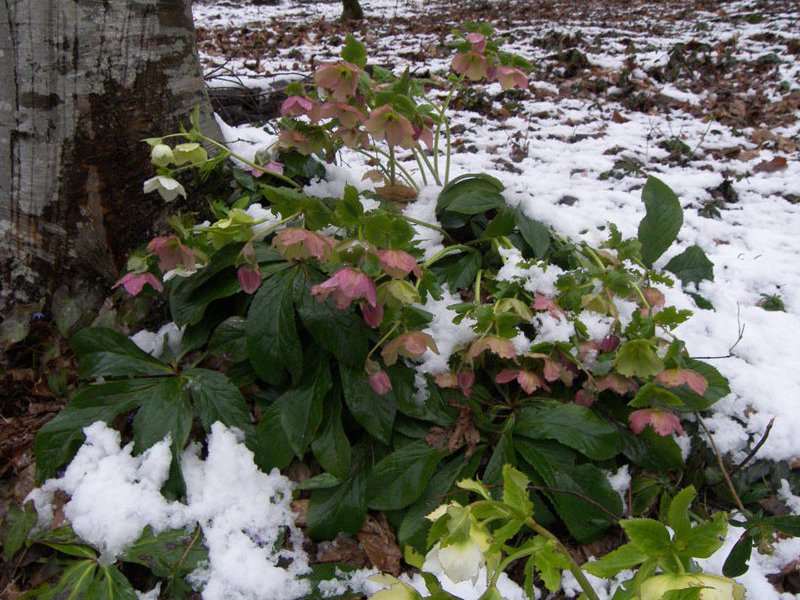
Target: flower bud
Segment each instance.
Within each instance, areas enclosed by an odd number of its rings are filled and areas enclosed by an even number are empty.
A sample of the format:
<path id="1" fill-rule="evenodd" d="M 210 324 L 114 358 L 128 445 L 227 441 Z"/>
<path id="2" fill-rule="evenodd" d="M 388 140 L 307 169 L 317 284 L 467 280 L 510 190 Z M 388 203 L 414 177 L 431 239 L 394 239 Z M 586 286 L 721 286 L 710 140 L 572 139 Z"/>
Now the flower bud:
<path id="1" fill-rule="evenodd" d="M 162 167 L 167 167 L 174 159 L 173 151 L 167 144 L 156 144 L 151 151 L 151 162 L 156 165 Z"/>

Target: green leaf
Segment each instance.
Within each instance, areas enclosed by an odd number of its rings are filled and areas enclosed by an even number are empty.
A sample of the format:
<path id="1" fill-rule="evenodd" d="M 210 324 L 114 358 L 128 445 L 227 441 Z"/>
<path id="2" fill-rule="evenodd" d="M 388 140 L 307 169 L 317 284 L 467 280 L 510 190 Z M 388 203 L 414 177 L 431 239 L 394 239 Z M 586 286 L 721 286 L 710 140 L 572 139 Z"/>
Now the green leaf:
<path id="1" fill-rule="evenodd" d="M 51 600 L 94 599 L 94 596 L 90 595 L 90 589 L 94 581 L 94 577 L 97 564 L 94 560 L 82 560 L 69 563 L 58 581 L 54 584 L 45 584 L 20 596 L 18 600 L 26 600 L 36 598 L 42 600 Z"/>
<path id="2" fill-rule="evenodd" d="M 467 174 L 457 177 L 444 186 L 438 197 L 436 211 L 437 215 L 441 211 L 449 208 L 450 204 L 459 197 L 467 193 L 484 193 L 489 194 L 502 192 L 505 188 L 499 180 L 486 174 L 481 173 L 479 174 Z"/>
<path id="3" fill-rule="evenodd" d="M 685 546 L 680 555 L 686 558 L 708 558 L 722 546 L 727 530 L 727 517 L 725 513 L 715 513 L 710 521 L 702 522 L 679 537 L 675 535 Z"/>
<path id="4" fill-rule="evenodd" d="M 685 368 L 689 369 L 698 373 L 705 378 L 708 386 L 703 396 L 700 396 L 686 386 L 681 386 L 677 388 L 672 388 L 672 392 L 680 398 L 684 404 L 694 410 L 700 411 L 705 410 L 724 397 L 730 394 L 730 388 L 728 380 L 713 366 L 701 361 L 693 359 L 684 359 Z"/>
<path id="5" fill-rule="evenodd" d="M 374 392 L 367 382 L 366 375 L 362 369 L 357 369 L 340 363 L 339 367 L 343 388 L 345 403 L 355 419 L 360 424 L 373 436 L 386 444 L 390 442 L 396 411 L 396 404 L 392 390 L 383 395 L 379 395 Z"/>
<path id="6" fill-rule="evenodd" d="M 325 412 L 323 423 L 318 437 L 312 443 L 312 450 L 316 459 L 325 470 L 339 479 L 344 479 L 349 471 L 352 450 L 342 423 L 342 417 L 341 392 L 337 392 L 332 399 L 329 407 Z"/>
<path id="7" fill-rule="evenodd" d="M 362 528 L 367 509 L 366 498 L 366 488 L 367 472 L 365 468 L 366 456 L 364 448 L 354 448 L 351 463 L 351 468 L 347 478 L 338 486 L 331 488 L 314 490 L 311 495 L 307 514 L 308 532 L 316 540 L 334 539 L 339 532 L 353 535 Z"/>
<path id="8" fill-rule="evenodd" d="M 395 510 L 409 506 L 421 496 L 441 459 L 442 453 L 429 446 L 424 441 L 420 440 L 406 444 L 385 457 L 375 465 L 367 481 L 367 498 L 369 507 L 378 510 Z"/>
<path id="9" fill-rule="evenodd" d="M 99 327 L 85 328 L 75 334 L 70 341 L 71 348 L 80 358 L 79 377 L 127 377 L 169 375 L 173 372 L 170 367 L 137 347 L 129 338 L 111 329 Z"/>
<path id="10" fill-rule="evenodd" d="M 777 516 L 764 518 L 763 522 L 781 532 L 796 537 L 800 537 L 800 516 L 796 515 L 787 515 L 785 516 Z"/>
<path id="11" fill-rule="evenodd" d="M 475 191 L 469 191 L 459 195 L 448 204 L 447 211 L 460 214 L 469 215 L 481 214 L 487 211 L 501 209 L 506 206 L 504 198 L 499 192 Z"/>
<path id="12" fill-rule="evenodd" d="M 507 424 L 495 447 L 483 474 L 483 482 L 487 485 L 492 486 L 501 483 L 503 466 L 507 464 L 516 465 L 516 455 L 514 449 L 515 446 L 513 437 L 514 427 L 513 417 Z"/>
<path id="13" fill-rule="evenodd" d="M 363 69 L 367 63 L 367 50 L 365 45 L 354 37 L 352 34 L 347 34 L 344 45 L 341 51 L 341 56 L 344 60 L 353 64 Z"/>
<path id="14" fill-rule="evenodd" d="M 680 254 L 674 257 L 663 267 L 677 276 L 685 286 L 689 283 L 698 283 L 704 280 L 714 281 L 713 263 L 708 258 L 704 251 L 698 245 L 693 245 Z"/>
<path id="15" fill-rule="evenodd" d="M 208 343 L 207 352 L 214 356 L 225 356 L 235 362 L 240 362 L 247 359 L 246 344 L 246 332 L 247 322 L 244 318 L 235 316 L 227 319 L 216 327 Z"/>
<path id="16" fill-rule="evenodd" d="M 683 213 L 679 200 L 673 191 L 663 181 L 651 176 L 647 180 L 642 192 L 642 197 L 646 210 L 646 215 L 639 224 L 638 233 L 638 238 L 642 245 L 641 257 L 646 267 L 652 267 L 653 263 L 672 245 L 683 223 Z"/>
<path id="17" fill-rule="evenodd" d="M 136 542 L 127 548 L 119 558 L 123 562 L 135 563 L 148 568 L 159 578 L 170 578 L 181 577 L 192 571 L 202 562 L 207 559 L 208 553 L 203 544 L 202 537 L 199 530 L 193 532 L 189 530 L 169 530 L 157 534 L 148 526 Z"/>
<path id="18" fill-rule="evenodd" d="M 566 558 L 553 543 L 542 536 L 536 536 L 530 540 L 528 547 L 534 547 L 535 551 L 530 560 L 531 564 L 539 573 L 547 589 L 552 592 L 556 592 L 560 587 L 562 571 L 569 568 L 569 563 Z"/>
<path id="19" fill-rule="evenodd" d="M 664 363 L 657 355 L 652 343 L 648 340 L 644 339 L 637 339 L 624 343 L 618 350 L 614 361 L 617 372 L 627 377 L 631 377 L 636 376 L 644 378 L 648 378 L 656 375 L 664 370 Z"/>
<path id="20" fill-rule="evenodd" d="M 505 236 L 513 232 L 516 222 L 515 211 L 507 207 L 503 207 L 487 226 L 483 233 L 483 237 L 490 238 Z"/>
<path id="21" fill-rule="evenodd" d="M 119 415 L 131 411 L 140 405 L 160 383 L 160 379 L 122 380 L 90 385 L 84 388 L 51 420 L 42 427 L 36 437 L 35 448 L 38 481 L 54 476 L 58 468 L 70 459 L 84 439 L 83 428 L 97 421 L 111 422 Z"/>
<path id="22" fill-rule="evenodd" d="M 244 398 L 239 390 L 224 373 L 200 368 L 187 369 L 183 374 L 187 381 L 187 388 L 191 395 L 199 415 L 200 421 L 206 431 L 209 432 L 213 423 L 219 421 L 229 427 L 234 427 L 242 431 L 249 438 L 254 432 L 250 411 Z"/>
<path id="23" fill-rule="evenodd" d="M 519 207 L 515 211 L 516 224 L 525 242 L 532 248 L 535 258 L 542 258 L 548 250 L 550 243 L 550 231 L 547 226 L 536 220 L 531 219 L 524 214 Z"/>
<path id="24" fill-rule="evenodd" d="M 502 469 L 503 481 L 503 494 L 502 499 L 504 503 L 514 508 L 520 513 L 519 517 L 525 519 L 533 514 L 533 505 L 530 500 L 527 488 L 529 481 L 528 477 L 507 463 Z"/>
<path id="25" fill-rule="evenodd" d="M 689 508 L 697 494 L 694 487 L 690 485 L 679 492 L 671 502 L 668 510 L 667 519 L 668 525 L 672 528 L 676 538 L 682 538 L 690 532 L 691 528 L 691 523 L 689 519 Z"/>
<path id="26" fill-rule="evenodd" d="M 353 186 L 345 185 L 343 198 L 336 204 L 334 212 L 340 224 L 347 226 L 355 226 L 359 224 L 360 220 L 364 213 L 363 207 L 359 199 L 358 192 Z"/>
<path id="27" fill-rule="evenodd" d="M 213 255 L 209 265 L 190 277 L 180 278 L 171 286 L 169 299 L 172 316 L 174 321 L 178 326 L 197 323 L 202 319 L 209 304 L 215 301 L 235 294 L 240 291 L 240 287 L 234 266 L 240 247 L 237 243 L 224 247 Z"/>
<path id="28" fill-rule="evenodd" d="M 622 432 L 621 436 L 623 443 L 623 451 L 626 456 L 637 465 L 647 470 L 664 473 L 671 471 L 681 471 L 684 467 L 684 463 L 680 448 L 671 436 L 659 436 L 650 428 L 646 428 L 639 434 L 634 434 L 628 430 Z"/>
<path id="29" fill-rule="evenodd" d="M 436 262 L 429 270 L 435 273 L 440 279 L 444 279 L 452 293 L 471 286 L 474 282 L 476 276 L 482 265 L 482 256 L 477 250 L 469 250 L 467 253 L 449 256 Z"/>
<path id="30" fill-rule="evenodd" d="M 669 532 L 664 525 L 652 519 L 642 518 L 635 518 L 621 521 L 620 525 L 624 530 L 635 547 L 650 557 L 662 557 L 667 555 L 671 550 L 671 541 Z"/>
<path id="31" fill-rule="evenodd" d="M 701 587 L 694 587 L 667 591 L 662 595 L 662 600 L 699 600 L 701 596 L 700 595 L 705 588 Z"/>
<path id="32" fill-rule="evenodd" d="M 514 430 L 516 435 L 535 439 L 552 439 L 572 448 L 595 460 L 606 460 L 618 454 L 622 450 L 621 441 L 616 427 L 608 421 L 600 417 L 589 408 L 574 404 L 565 404 L 552 400 L 542 400 L 519 410 Z"/>
<path id="33" fill-rule="evenodd" d="M 306 268 L 295 284 L 295 304 L 303 326 L 307 329 L 314 341 L 333 354 L 339 361 L 354 367 L 360 367 L 364 364 L 369 346 L 369 332 L 362 318 L 351 308 L 343 310 L 336 308 L 332 301 L 318 302 L 311 294 L 311 287 L 325 280 L 324 276 L 316 271 Z"/>
<path id="34" fill-rule="evenodd" d="M 301 347 L 295 324 L 293 296 L 293 288 L 296 270 L 292 269 L 277 273 L 264 281 L 253 299 L 248 313 L 247 340 L 247 349 L 249 360 L 257 374 L 265 381 L 274 385 L 280 384 L 284 378 L 284 372 L 288 371 L 295 383 L 300 379 L 303 359 Z"/>
<path id="35" fill-rule="evenodd" d="M 597 577 L 606 578 L 611 578 L 620 572 L 627 569 L 632 569 L 641 563 L 647 560 L 648 556 L 632 544 L 626 544 L 607 554 L 597 561 L 593 562 L 588 562 L 582 565 L 583 570 Z"/>
<path id="36" fill-rule="evenodd" d="M 32 542 L 45 545 L 62 553 L 71 556 L 79 558 L 88 558 L 93 560 L 97 558 L 97 553 L 94 549 L 87 545 L 76 535 L 71 526 L 65 525 L 52 530 L 45 530 L 34 534 L 31 538 Z"/>
<path id="37" fill-rule="evenodd" d="M 322 489 L 328 489 L 336 486 L 340 484 L 341 480 L 330 473 L 325 472 L 298 483 L 295 489 L 299 491 Z"/>
<path id="38" fill-rule="evenodd" d="M 185 388 L 185 381 L 179 377 L 159 379 L 156 384 L 150 388 L 147 395 L 142 397 L 139 409 L 134 417 L 133 426 L 134 452 L 140 454 L 169 435 L 176 454 L 183 448 L 187 440 L 191 429 L 193 414 Z"/>
<path id="39" fill-rule="evenodd" d="M 280 421 L 289 443 L 296 456 L 301 459 L 309 445 L 313 440 L 322 421 L 323 413 L 323 400 L 332 386 L 332 381 L 329 368 L 329 355 L 315 346 L 306 353 L 302 379 L 298 385 L 285 392 L 276 402 L 280 407 Z"/>
<path id="40" fill-rule="evenodd" d="M 27 538 L 28 534 L 37 523 L 37 515 L 32 502 L 28 502 L 25 506 L 21 508 L 12 504 L 9 509 L 3 521 L 2 543 L 3 547 L 3 556 L 9 569 L 16 553 L 21 549 Z"/>
<path id="41" fill-rule="evenodd" d="M 734 545 L 725 561 L 722 571 L 726 577 L 737 577 L 743 575 L 748 571 L 749 567 L 748 563 L 752 554 L 753 544 L 753 539 L 749 530 L 743 533 Z"/>
<path id="42" fill-rule="evenodd" d="M 87 592 L 87 598 L 94 600 L 138 600 L 139 597 L 135 590 L 125 576 L 113 565 L 99 565 L 94 579 Z"/>
<path id="43" fill-rule="evenodd" d="M 276 401 L 265 410 L 255 430 L 255 434 L 251 444 L 255 462 L 262 471 L 269 472 L 272 468 L 285 469 L 291 462 L 294 455 L 288 439 L 281 422 L 282 404 Z"/>

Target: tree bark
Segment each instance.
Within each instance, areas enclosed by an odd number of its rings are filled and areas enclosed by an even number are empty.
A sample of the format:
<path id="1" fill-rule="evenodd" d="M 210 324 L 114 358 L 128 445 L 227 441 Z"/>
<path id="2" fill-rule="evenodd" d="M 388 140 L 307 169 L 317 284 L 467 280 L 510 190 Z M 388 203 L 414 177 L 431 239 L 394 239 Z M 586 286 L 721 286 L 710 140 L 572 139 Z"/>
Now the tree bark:
<path id="1" fill-rule="evenodd" d="M 341 19 L 345 21 L 350 20 L 361 20 L 364 18 L 364 14 L 359 2 L 359 0 L 342 0 L 343 7 L 343 11 Z"/>
<path id="2" fill-rule="evenodd" d="M 201 106 L 205 131 L 215 132 L 198 58 L 189 0 L 0 0 L 0 271 L 2 275 L 0 306 L 33 301 L 74 278 L 106 284 L 117 275 L 129 250 L 152 236 L 152 225 L 165 208 L 158 194 L 143 195 L 142 182 L 152 175 L 148 148 L 140 140 L 175 131 L 197 105 Z"/>

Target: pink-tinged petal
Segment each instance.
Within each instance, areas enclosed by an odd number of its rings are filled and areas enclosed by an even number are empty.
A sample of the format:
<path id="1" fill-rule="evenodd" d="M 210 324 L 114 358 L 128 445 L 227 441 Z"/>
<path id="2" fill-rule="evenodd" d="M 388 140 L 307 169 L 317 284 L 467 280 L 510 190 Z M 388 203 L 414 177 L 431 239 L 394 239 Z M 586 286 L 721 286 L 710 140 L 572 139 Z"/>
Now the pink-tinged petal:
<path id="1" fill-rule="evenodd" d="M 703 376 L 696 372 L 688 369 L 668 369 L 658 374 L 655 379 L 660 383 L 667 387 L 677 387 L 682 385 L 686 385 L 693 391 L 700 396 L 704 395 L 708 387 L 708 382 Z"/>
<path id="2" fill-rule="evenodd" d="M 562 314 L 564 312 L 553 299 L 540 293 L 536 293 L 532 307 L 538 311 L 546 311 L 555 316 Z"/>
<path id="3" fill-rule="evenodd" d="M 284 166 L 282 163 L 275 161 L 269 161 L 264 167 L 267 171 L 281 175 L 284 173 Z"/>
<path id="4" fill-rule="evenodd" d="M 599 352 L 606 354 L 614 351 L 620 344 L 620 340 L 618 336 L 612 335 L 605 335 L 598 345 Z"/>
<path id="5" fill-rule="evenodd" d="M 153 275 L 149 273 L 128 273 L 113 284 L 112 289 L 122 286 L 127 292 L 133 296 L 139 295 L 146 283 L 156 290 L 160 292 L 164 290 L 162 282 Z"/>
<path id="6" fill-rule="evenodd" d="M 612 373 L 596 380 L 596 389 L 598 393 L 603 391 L 610 390 L 620 395 L 625 395 L 629 393 L 635 393 L 639 388 L 638 384 L 633 380 L 615 373 Z"/>
<path id="7" fill-rule="evenodd" d="M 417 358 L 423 354 L 429 349 L 433 352 L 438 354 L 438 349 L 434 341 L 429 335 L 422 332 L 414 331 L 402 334 L 385 345 L 381 353 L 386 365 L 390 366 L 397 361 L 398 355 L 410 358 Z"/>
<path id="8" fill-rule="evenodd" d="M 519 373 L 519 369 L 504 369 L 497 374 L 495 378 L 495 382 L 499 384 L 507 383 L 511 381 L 516 380 Z"/>
<path id="9" fill-rule="evenodd" d="M 562 370 L 558 363 L 548 358 L 544 359 L 544 366 L 543 373 L 546 381 L 553 382 L 561 378 Z"/>
<path id="10" fill-rule="evenodd" d="M 652 309 L 655 309 L 663 307 L 665 303 L 665 296 L 660 290 L 650 287 L 642 289 L 642 293 L 647 302 Z"/>
<path id="11" fill-rule="evenodd" d="M 453 389 L 458 387 L 458 378 L 456 374 L 451 372 L 444 373 L 440 373 L 435 376 L 435 382 L 437 386 L 442 388 L 449 389 Z"/>
<path id="12" fill-rule="evenodd" d="M 284 130 L 279 134 L 278 143 L 280 147 L 293 149 L 304 155 L 309 155 L 313 153 L 313 148 L 309 139 L 300 132 L 291 130 Z"/>
<path id="13" fill-rule="evenodd" d="M 369 141 L 365 132 L 358 129 L 349 129 L 342 127 L 338 127 L 334 132 L 336 136 L 344 142 L 344 144 L 350 148 L 364 148 L 369 145 Z"/>
<path id="14" fill-rule="evenodd" d="M 338 309 L 347 308 L 355 299 L 364 299 L 373 308 L 377 306 L 377 293 L 374 281 L 361 271 L 353 268 L 343 268 L 338 271 L 328 280 L 311 288 L 311 294 L 319 301 L 324 301 L 331 294 Z"/>
<path id="15" fill-rule="evenodd" d="M 475 359 L 485 351 L 489 350 L 494 354 L 501 358 L 512 359 L 516 357 L 516 351 L 510 340 L 494 336 L 487 336 L 472 343 L 467 352 L 467 358 L 471 360 Z"/>
<path id="16" fill-rule="evenodd" d="M 682 435 L 684 431 L 680 423 L 678 416 L 670 412 L 657 409 L 641 409 L 635 411 L 630 414 L 629 419 L 630 426 L 632 431 L 637 434 L 641 433 L 647 425 L 650 425 L 657 434 L 661 436 L 668 436 L 675 432 Z"/>
<path id="17" fill-rule="evenodd" d="M 465 75 L 469 79 L 473 81 L 477 81 L 487 76 L 488 72 L 488 63 L 486 57 L 474 51 L 473 52 L 461 53 L 455 55 L 451 65 L 453 70 L 457 73 Z"/>
<path id="18" fill-rule="evenodd" d="M 474 32 L 466 34 L 466 38 L 470 43 L 474 51 L 478 53 L 483 53 L 485 49 L 486 45 L 486 40 L 485 36 L 479 33 Z"/>
<path id="19" fill-rule="evenodd" d="M 260 287 L 262 282 L 262 275 L 261 271 L 258 267 L 250 265 L 243 265 L 237 269 L 237 277 L 241 288 L 245 293 L 253 295 Z"/>
<path id="20" fill-rule="evenodd" d="M 365 322 L 370 328 L 377 328 L 381 323 L 384 316 L 384 309 L 382 305 L 378 304 L 374 307 L 362 302 L 361 307 L 362 315 Z"/>
<path id="21" fill-rule="evenodd" d="M 492 78 L 498 82 L 504 90 L 514 88 L 525 89 L 529 87 L 529 84 L 527 76 L 523 71 L 517 68 L 503 66 L 499 66 L 494 71 Z"/>
<path id="22" fill-rule="evenodd" d="M 413 273 L 418 279 L 421 275 L 420 268 L 415 258 L 407 252 L 400 250 L 379 250 L 374 253 L 379 259 L 381 266 L 385 273 L 394 278 L 400 279 L 406 277 L 409 273 Z"/>
<path id="23" fill-rule="evenodd" d="M 518 383 L 527 394 L 531 394 L 538 389 L 542 388 L 543 389 L 548 390 L 549 388 L 538 374 L 524 370 L 520 370 L 517 379 Z"/>
<path id="24" fill-rule="evenodd" d="M 426 148 L 432 149 L 434 142 L 433 132 L 430 128 L 422 126 L 423 127 L 415 126 L 414 128 L 415 132 L 413 137 L 415 141 L 420 141 L 425 144 Z"/>
<path id="25" fill-rule="evenodd" d="M 159 260 L 159 269 L 163 272 L 171 270 L 181 265 L 188 269 L 193 269 L 195 265 L 195 259 L 193 251 L 187 246 L 181 243 L 179 238 L 175 235 L 164 237 L 156 237 L 147 245 L 147 252 L 157 255 Z"/>
<path id="26" fill-rule="evenodd" d="M 328 261 L 332 254 L 336 242 L 332 239 L 299 227 L 293 227 L 282 230 L 275 235 L 272 244 L 285 259 L 292 260 L 301 260 L 312 257 L 322 262 Z"/>
<path id="27" fill-rule="evenodd" d="M 574 397 L 574 402 L 579 405 L 587 407 L 591 407 L 597 400 L 597 396 L 586 390 L 582 389 L 577 391 Z"/>
<path id="28" fill-rule="evenodd" d="M 382 396 L 392 389 L 392 385 L 387 373 L 381 369 L 380 371 L 374 374 L 368 375 L 367 380 L 370 386 L 375 393 Z"/>
<path id="29" fill-rule="evenodd" d="M 315 104 L 312 100 L 304 97 L 295 95 L 287 98 L 282 104 L 280 112 L 282 116 L 291 116 L 293 117 L 305 115 L 310 111 L 311 111 Z"/>
<path id="30" fill-rule="evenodd" d="M 332 98 L 336 101 L 344 102 L 356 95 L 358 85 L 358 81 L 361 71 L 357 66 L 347 62 L 341 61 L 341 62 L 322 65 L 314 72 L 314 81 L 317 86 L 330 91 Z"/>
<path id="31" fill-rule="evenodd" d="M 337 119 L 342 127 L 346 129 L 354 129 L 361 125 L 366 119 L 364 113 L 349 104 L 343 103 L 325 103 L 320 106 L 318 116 L 324 118 Z"/>
<path id="32" fill-rule="evenodd" d="M 463 370 L 458 372 L 456 378 L 458 386 L 464 395 L 466 397 L 470 397 L 475 380 L 475 373 L 471 370 Z"/>

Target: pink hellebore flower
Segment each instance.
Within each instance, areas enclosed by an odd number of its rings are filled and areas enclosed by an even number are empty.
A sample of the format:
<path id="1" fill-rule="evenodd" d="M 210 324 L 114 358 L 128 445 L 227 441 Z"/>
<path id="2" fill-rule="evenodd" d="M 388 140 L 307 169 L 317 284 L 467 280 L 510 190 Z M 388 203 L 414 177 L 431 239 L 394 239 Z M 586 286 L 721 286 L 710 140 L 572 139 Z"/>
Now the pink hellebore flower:
<path id="1" fill-rule="evenodd" d="M 341 269 L 325 282 L 312 287 L 311 292 L 317 301 L 325 301 L 331 293 L 337 308 L 342 309 L 347 308 L 355 299 L 365 299 L 368 305 L 374 308 L 378 306 L 375 282 L 363 272 L 353 268 L 346 267 Z"/>
<path id="2" fill-rule="evenodd" d="M 500 84 L 503 90 L 514 88 L 525 89 L 528 87 L 528 79 L 525 73 L 521 70 L 517 68 L 504 66 L 499 66 L 492 72 L 492 78 Z"/>
<path id="3" fill-rule="evenodd" d="M 483 54 L 486 46 L 486 41 L 485 36 L 477 32 L 467 33 L 466 37 L 467 41 L 469 41 L 472 46 L 473 51 Z"/>
<path id="4" fill-rule="evenodd" d="M 334 132 L 337 137 L 342 140 L 347 147 L 352 148 L 366 148 L 369 144 L 368 137 L 364 131 L 357 129 L 350 129 L 343 127 L 338 127 Z"/>
<path id="5" fill-rule="evenodd" d="M 309 139 L 303 134 L 297 131 L 291 130 L 283 130 L 280 134 L 278 140 L 280 147 L 293 149 L 304 155 L 309 155 L 313 153 L 313 148 Z"/>
<path id="6" fill-rule="evenodd" d="M 696 372 L 688 369 L 667 369 L 656 376 L 656 381 L 667 387 L 677 387 L 683 385 L 687 386 L 698 395 L 702 396 L 706 391 L 708 386 L 708 382 L 703 376 Z"/>
<path id="7" fill-rule="evenodd" d="M 342 127 L 349 129 L 354 129 L 363 123 L 366 118 L 363 113 L 351 105 L 344 103 L 324 103 L 320 108 L 318 112 L 319 117 L 333 119 L 337 119 Z"/>
<path id="8" fill-rule="evenodd" d="M 247 170 L 253 177 L 258 178 L 262 176 L 265 172 L 269 172 L 279 174 L 277 175 L 282 175 L 284 171 L 284 166 L 282 163 L 275 161 L 270 161 L 259 169 L 253 168 L 248 168 Z"/>
<path id="9" fill-rule="evenodd" d="M 438 349 L 434 341 L 430 335 L 417 331 L 402 334 L 385 345 L 381 353 L 385 363 L 390 366 L 396 363 L 398 355 L 410 358 L 417 358 L 423 354 L 428 348 L 433 352 L 438 354 Z"/>
<path id="10" fill-rule="evenodd" d="M 384 272 L 393 278 L 402 279 L 412 272 L 418 279 L 421 275 L 421 271 L 415 258 L 407 252 L 400 250 L 376 250 L 375 254 L 379 259 Z"/>
<path id="11" fill-rule="evenodd" d="M 142 290 L 145 284 L 149 284 L 151 287 L 160 292 L 164 290 L 162 282 L 158 280 L 155 276 L 149 273 L 128 273 L 118 280 L 112 287 L 112 289 L 122 286 L 127 292 L 133 296 L 138 295 Z"/>
<path id="12" fill-rule="evenodd" d="M 372 328 L 377 328 L 382 322 L 384 315 L 384 307 L 379 303 L 374 307 L 366 303 L 360 304 L 362 315 L 366 324 Z"/>
<path id="13" fill-rule="evenodd" d="M 282 116 L 290 116 L 294 117 L 308 114 L 312 110 L 315 105 L 315 103 L 311 100 L 302 96 L 293 95 L 289 97 L 282 103 L 280 111 Z"/>
<path id="14" fill-rule="evenodd" d="M 361 72 L 357 66 L 347 62 L 342 61 L 337 63 L 331 63 L 320 66 L 314 73 L 314 81 L 317 86 L 330 91 L 333 99 L 340 102 L 344 102 L 356 95 L 359 77 Z"/>
<path id="15" fill-rule="evenodd" d="M 433 133 L 429 127 L 425 126 L 413 125 L 414 131 L 413 139 L 416 141 L 420 141 L 425 144 L 426 148 L 432 149 L 434 144 Z"/>
<path id="16" fill-rule="evenodd" d="M 470 397 L 475 379 L 474 371 L 470 370 L 462 370 L 456 373 L 448 372 L 435 375 L 435 382 L 440 388 L 454 389 L 459 388 L 465 397 Z"/>
<path id="17" fill-rule="evenodd" d="M 405 148 L 409 148 L 413 147 L 415 143 L 414 136 L 414 128 L 409 119 L 398 113 L 389 105 L 384 105 L 372 111 L 364 126 L 365 130 L 371 134 L 376 140 L 385 140 L 391 146 L 401 146 Z"/>
<path id="18" fill-rule="evenodd" d="M 322 262 L 329 260 L 331 257 L 335 241 L 329 238 L 299 227 L 293 227 L 282 230 L 275 235 L 272 244 L 285 259 L 292 260 L 301 260 L 306 258 L 313 257 Z"/>
<path id="19" fill-rule="evenodd" d="M 680 423 L 678 416 L 668 411 L 657 409 L 641 409 L 632 412 L 629 416 L 630 429 L 636 434 L 640 434 L 648 424 L 650 425 L 657 434 L 661 436 L 668 436 L 674 431 L 682 435 L 684 431 Z"/>
<path id="20" fill-rule="evenodd" d="M 180 264 L 189 270 L 193 269 L 195 265 L 195 259 L 193 251 L 188 247 L 181 243 L 179 238 L 175 235 L 164 237 L 156 237 L 149 243 L 146 249 L 148 253 L 157 254 L 159 261 L 159 269 L 164 272 L 174 269 Z"/>
<path id="21" fill-rule="evenodd" d="M 531 394 L 538 389 L 550 390 L 543 379 L 537 374 L 527 370 L 511 369 L 505 369 L 497 374 L 495 381 L 500 384 L 507 383 L 516 379 L 519 384 L 527 394 Z"/>
<path id="22" fill-rule="evenodd" d="M 257 266 L 249 265 L 243 265 L 238 268 L 237 275 L 240 286 L 243 291 L 248 294 L 253 294 L 260 288 L 262 281 L 262 275 L 261 271 Z"/>
<path id="23" fill-rule="evenodd" d="M 501 358 L 512 359 L 516 357 L 516 351 L 511 341 L 497 336 L 487 336 L 472 343 L 467 352 L 467 359 L 471 361 L 476 358 L 488 349 L 494 354 Z"/>
<path id="24" fill-rule="evenodd" d="M 594 394 L 587 390 L 583 389 L 577 391 L 574 397 L 574 400 L 576 404 L 587 407 L 591 407 L 597 400 L 597 398 Z"/>
<path id="25" fill-rule="evenodd" d="M 477 81 L 486 77 L 488 73 L 488 65 L 486 57 L 474 51 L 464 53 L 459 53 L 454 56 L 451 66 L 456 73 L 465 75 L 469 79 L 473 81 Z"/>
<path id="26" fill-rule="evenodd" d="M 597 392 L 601 392 L 610 390 L 620 395 L 624 395 L 637 392 L 639 388 L 638 384 L 634 380 L 615 373 L 611 373 L 596 380 L 596 386 Z"/>

